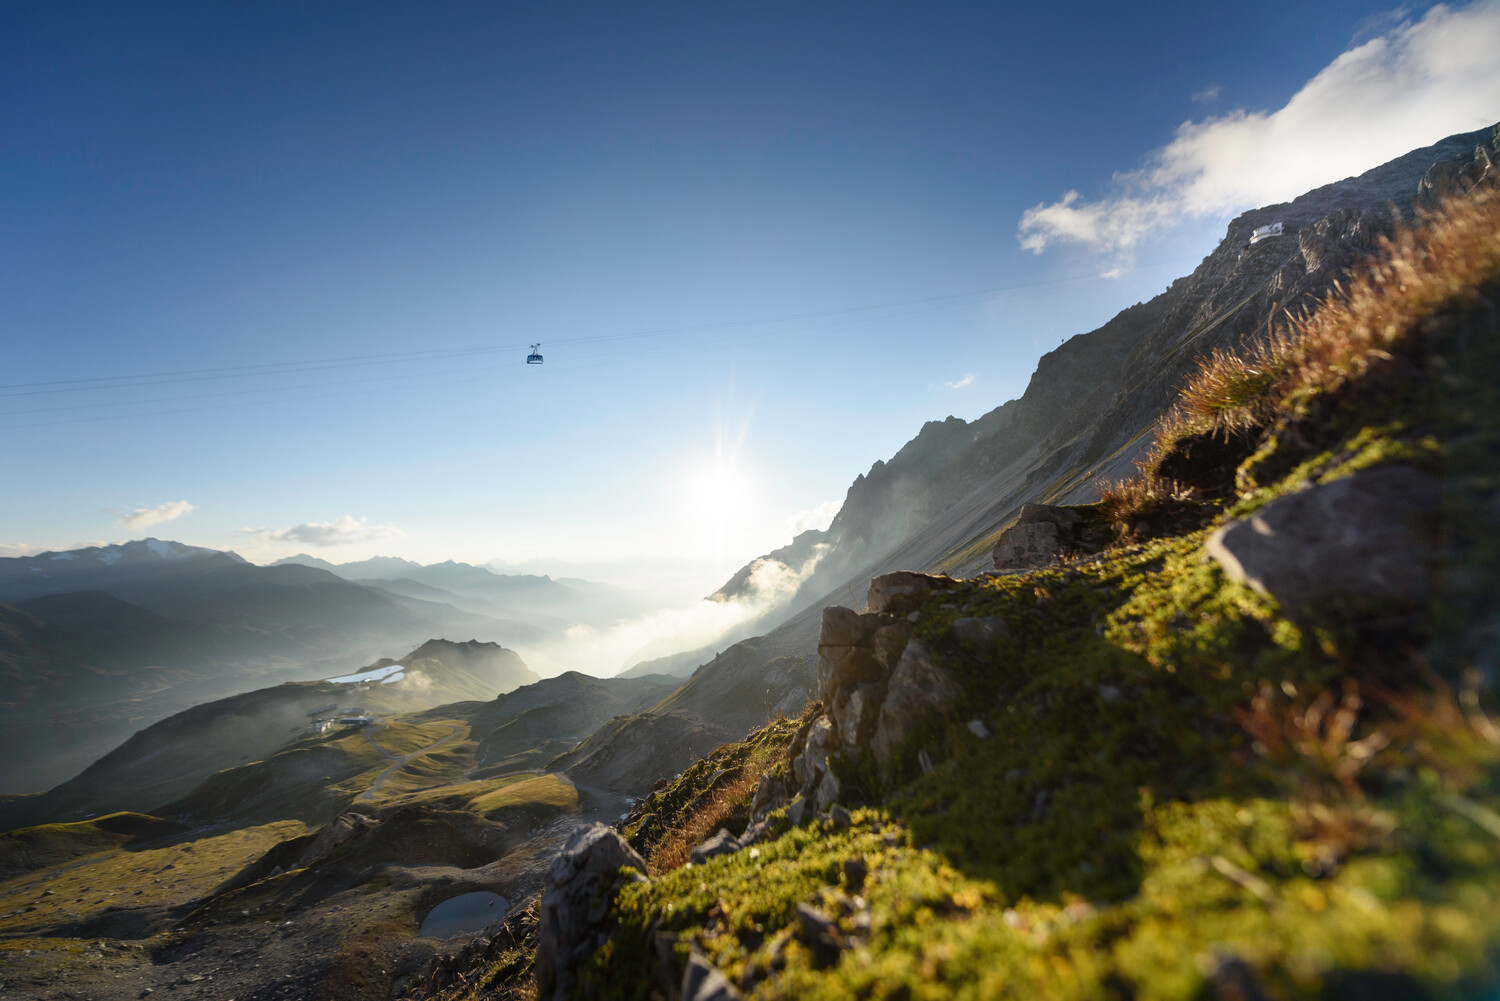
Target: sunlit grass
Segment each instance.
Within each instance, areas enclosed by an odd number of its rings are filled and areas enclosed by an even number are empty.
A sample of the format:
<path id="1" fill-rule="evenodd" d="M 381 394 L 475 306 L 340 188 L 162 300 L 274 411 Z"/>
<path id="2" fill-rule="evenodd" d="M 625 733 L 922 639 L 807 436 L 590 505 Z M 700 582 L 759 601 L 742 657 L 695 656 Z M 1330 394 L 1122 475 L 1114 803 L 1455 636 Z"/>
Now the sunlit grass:
<path id="1" fill-rule="evenodd" d="M 285 820 L 140 851 L 116 849 L 0 882 L 0 934 L 10 935 L 94 918 L 110 910 L 178 906 L 199 898 L 279 842 L 305 834 L 308 826 L 298 821 Z"/>

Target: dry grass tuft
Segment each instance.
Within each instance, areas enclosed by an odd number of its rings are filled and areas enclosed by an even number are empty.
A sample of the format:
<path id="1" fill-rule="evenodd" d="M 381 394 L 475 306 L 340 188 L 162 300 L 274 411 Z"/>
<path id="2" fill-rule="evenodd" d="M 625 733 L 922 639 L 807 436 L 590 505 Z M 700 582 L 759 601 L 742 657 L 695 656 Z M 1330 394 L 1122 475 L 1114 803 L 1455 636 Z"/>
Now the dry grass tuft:
<path id="1" fill-rule="evenodd" d="M 1129 479 L 1101 482 L 1095 485 L 1099 496 L 1099 511 L 1120 537 L 1128 537 L 1134 534 L 1137 525 L 1176 515 L 1183 507 L 1199 501 L 1198 490 L 1172 479 L 1155 476 L 1140 475 Z"/>
<path id="2" fill-rule="evenodd" d="M 650 875 L 657 876 L 676 869 L 688 861 L 694 847 L 726 825 L 738 804 L 751 794 L 759 780 L 758 774 L 753 779 L 744 774 L 714 791 L 708 802 L 688 818 L 683 825 L 668 832 L 649 860 Z"/>
<path id="3" fill-rule="evenodd" d="M 771 748 L 759 748 L 749 756 L 739 774 L 715 788 L 701 806 L 685 818 L 682 823 L 669 830 L 651 854 L 648 861 L 649 875 L 656 876 L 675 870 L 688 861 L 693 848 L 728 824 L 734 814 L 745 807 L 753 795 L 763 774 L 781 758 L 784 747 L 777 745 Z"/>
<path id="4" fill-rule="evenodd" d="M 1324 300 L 1316 311 L 1269 330 L 1265 337 L 1239 352 L 1217 349 L 1201 359 L 1173 407 L 1162 419 L 1149 454 L 1138 465 L 1141 472 L 1132 480 L 1097 485 L 1111 521 L 1124 532 L 1167 502 L 1184 500 L 1183 487 L 1157 471 L 1181 441 L 1252 434 L 1269 427 L 1310 399 L 1333 392 L 1366 374 L 1374 365 L 1419 354 L 1435 313 L 1445 305 L 1465 304 L 1478 297 L 1480 288 L 1500 276 L 1500 188 L 1485 186 L 1419 213 L 1417 226 L 1399 228 L 1392 238 L 1382 238 L 1380 251 L 1366 267 Z"/>
<path id="5" fill-rule="evenodd" d="M 1269 332 L 1268 336 L 1241 353 L 1216 350 L 1200 362 L 1164 425 L 1161 440 L 1192 434 L 1220 434 L 1268 424 L 1297 397 L 1329 392 L 1364 374 L 1372 364 L 1420 345 L 1425 321 L 1443 304 L 1475 297 L 1478 287 L 1500 274 L 1500 188 L 1485 187 L 1420 213 L 1415 228 L 1399 227 L 1393 238 L 1383 238 L 1376 258 L 1311 313 Z"/>
<path id="6" fill-rule="evenodd" d="M 1350 799 L 1362 799 L 1357 775 L 1390 740 L 1381 730 L 1374 730 L 1358 740 L 1353 737 L 1363 704 L 1356 684 L 1349 680 L 1339 696 L 1326 689 L 1310 701 L 1282 702 L 1271 687 L 1265 684 L 1251 700 L 1249 707 L 1234 711 L 1237 721 L 1252 739 L 1252 749 L 1287 775 L 1294 775 L 1315 795 L 1317 786 L 1335 787 Z"/>
<path id="7" fill-rule="evenodd" d="M 1308 875 L 1329 875 L 1337 871 L 1348 857 L 1381 844 L 1395 828 L 1391 815 L 1370 806 L 1358 782 L 1359 775 L 1391 741 L 1385 730 L 1366 726 L 1365 736 L 1354 738 L 1364 706 L 1356 683 L 1347 680 L 1339 694 L 1326 689 L 1310 700 L 1300 697 L 1289 687 L 1290 702 L 1268 685 L 1262 686 L 1247 708 L 1235 710 L 1236 719 L 1252 740 L 1252 751 L 1275 769 L 1275 774 L 1289 786 L 1291 814 L 1298 833 L 1296 850 Z"/>
<path id="8" fill-rule="evenodd" d="M 1456 694 L 1449 685 L 1428 668 L 1422 671 L 1428 687 L 1424 690 L 1398 692 L 1382 689 L 1371 690 L 1372 700 L 1380 703 L 1396 720 L 1391 729 L 1395 743 L 1423 765 L 1437 772 L 1452 789 L 1467 790 L 1500 763 L 1500 727 L 1480 704 L 1481 679 L 1478 672 L 1472 668 L 1465 671 Z"/>

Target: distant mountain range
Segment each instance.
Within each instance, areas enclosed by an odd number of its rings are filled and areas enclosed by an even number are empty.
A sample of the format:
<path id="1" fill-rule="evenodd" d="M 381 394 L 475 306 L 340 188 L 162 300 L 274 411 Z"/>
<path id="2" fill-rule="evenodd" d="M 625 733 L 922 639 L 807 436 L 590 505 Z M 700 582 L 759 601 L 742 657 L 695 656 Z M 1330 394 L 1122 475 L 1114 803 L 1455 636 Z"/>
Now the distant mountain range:
<path id="1" fill-rule="evenodd" d="M 581 579 L 556 580 L 548 576 L 501 574 L 483 566 L 451 561 L 426 565 L 395 557 L 378 557 L 339 565 L 305 554 L 298 554 L 278 561 L 271 566 L 299 565 L 324 570 L 345 579 L 407 597 L 447 603 L 480 614 L 505 617 L 525 614 L 528 622 L 560 628 L 573 623 L 606 625 L 655 610 L 641 600 L 614 586 Z"/>
<path id="2" fill-rule="evenodd" d="M 10 752 L 0 764 L 0 792 L 33 792 L 58 784 L 146 725 L 193 705 L 278 682 L 339 674 L 394 648 L 409 647 L 435 636 L 522 644 L 542 641 L 575 621 L 597 621 L 613 590 L 597 585 L 575 588 L 544 578 L 506 578 L 479 567 L 452 563 L 428 567 L 387 557 L 333 572 L 309 557 L 258 567 L 236 554 L 152 538 L 115 545 L 0 559 L 0 724 L 7 733 Z M 366 576 L 394 571 L 421 579 L 351 581 L 344 574 Z"/>

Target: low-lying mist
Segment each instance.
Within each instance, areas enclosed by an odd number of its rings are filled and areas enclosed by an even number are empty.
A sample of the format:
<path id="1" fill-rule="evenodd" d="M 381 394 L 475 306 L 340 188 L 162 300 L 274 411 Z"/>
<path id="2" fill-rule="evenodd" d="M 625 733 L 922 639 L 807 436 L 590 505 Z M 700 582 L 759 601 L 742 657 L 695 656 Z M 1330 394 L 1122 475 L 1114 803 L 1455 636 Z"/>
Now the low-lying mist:
<path id="1" fill-rule="evenodd" d="M 753 565 L 747 588 L 737 597 L 725 601 L 708 597 L 683 608 L 663 608 L 651 614 L 603 628 L 580 624 L 569 627 L 560 641 L 518 647 L 518 651 L 528 666 L 546 678 L 572 670 L 598 677 L 611 677 L 639 663 L 707 647 L 735 628 L 769 612 L 792 597 L 806 579 L 812 575 L 830 547 L 817 546 L 812 556 L 795 569 L 780 560 L 760 559 Z"/>

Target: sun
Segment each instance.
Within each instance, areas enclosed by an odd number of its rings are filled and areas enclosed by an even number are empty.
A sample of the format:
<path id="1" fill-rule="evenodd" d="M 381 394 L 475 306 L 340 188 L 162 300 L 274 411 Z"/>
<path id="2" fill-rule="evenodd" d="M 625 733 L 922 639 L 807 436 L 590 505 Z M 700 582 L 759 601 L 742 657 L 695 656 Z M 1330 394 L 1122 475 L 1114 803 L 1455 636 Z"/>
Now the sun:
<path id="1" fill-rule="evenodd" d="M 715 463 L 696 470 L 689 476 L 687 494 L 688 506 L 697 519 L 717 530 L 722 530 L 743 515 L 747 509 L 748 484 L 745 477 L 731 465 L 724 463 Z"/>

